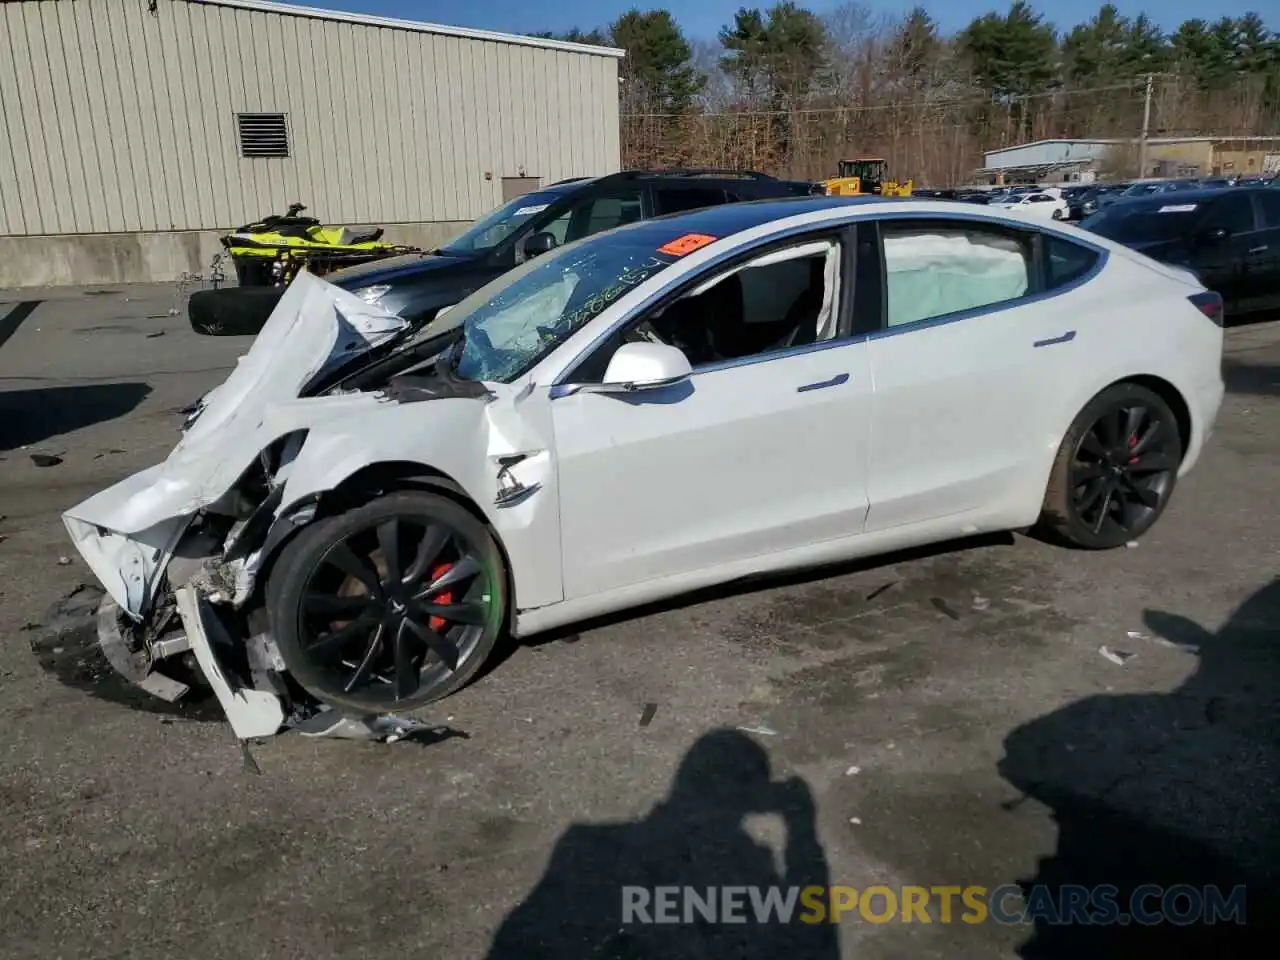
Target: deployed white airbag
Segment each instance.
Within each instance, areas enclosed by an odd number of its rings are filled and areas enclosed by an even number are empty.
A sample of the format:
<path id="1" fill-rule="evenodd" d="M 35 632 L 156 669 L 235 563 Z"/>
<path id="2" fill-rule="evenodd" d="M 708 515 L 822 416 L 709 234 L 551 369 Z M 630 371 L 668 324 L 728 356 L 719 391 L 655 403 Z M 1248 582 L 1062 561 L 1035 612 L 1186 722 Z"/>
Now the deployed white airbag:
<path id="1" fill-rule="evenodd" d="M 1025 294 L 1029 285 L 1029 265 L 1021 246 L 1013 239 L 991 235 L 983 236 L 963 231 L 931 231 L 913 235 L 886 236 L 884 240 L 888 294 L 888 325 L 892 327 L 1016 298 Z"/>

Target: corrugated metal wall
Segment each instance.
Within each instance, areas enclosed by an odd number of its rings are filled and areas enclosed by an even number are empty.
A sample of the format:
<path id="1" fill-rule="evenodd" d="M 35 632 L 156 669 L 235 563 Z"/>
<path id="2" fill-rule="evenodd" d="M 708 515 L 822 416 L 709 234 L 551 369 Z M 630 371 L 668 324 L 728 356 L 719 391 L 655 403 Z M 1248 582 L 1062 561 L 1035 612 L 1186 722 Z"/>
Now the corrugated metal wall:
<path id="1" fill-rule="evenodd" d="M 180 0 L 160 0 L 151 13 L 145 0 L 32 0 L 0 4 L 0 235 L 219 229 L 245 223 L 299 201 L 328 223 L 393 223 L 471 220 L 501 201 L 501 178 L 522 173 L 551 180 L 616 171 L 620 162 L 616 58 Z M 288 159 L 241 159 L 234 115 L 241 112 L 286 112 L 292 151 Z"/>
<path id="2" fill-rule="evenodd" d="M 992 169 L 1074 162 L 1100 159 L 1106 155 L 1109 145 L 1101 141 L 1077 141 L 1055 140 L 1012 147 L 985 153 L 985 167 Z"/>

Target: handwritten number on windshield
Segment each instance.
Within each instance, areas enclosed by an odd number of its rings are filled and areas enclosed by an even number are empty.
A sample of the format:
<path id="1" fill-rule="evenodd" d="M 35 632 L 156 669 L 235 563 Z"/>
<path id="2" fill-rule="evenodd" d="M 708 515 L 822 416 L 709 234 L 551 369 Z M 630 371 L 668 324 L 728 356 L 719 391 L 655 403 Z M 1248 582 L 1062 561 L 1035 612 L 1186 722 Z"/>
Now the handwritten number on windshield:
<path id="1" fill-rule="evenodd" d="M 592 319 L 630 288 L 640 284 L 659 270 L 671 264 L 675 261 L 651 256 L 643 263 L 638 266 L 626 266 L 616 282 L 593 296 L 581 307 L 562 316 L 555 329 L 561 331 L 571 331 Z M 545 339 L 554 339 L 553 335 Z"/>

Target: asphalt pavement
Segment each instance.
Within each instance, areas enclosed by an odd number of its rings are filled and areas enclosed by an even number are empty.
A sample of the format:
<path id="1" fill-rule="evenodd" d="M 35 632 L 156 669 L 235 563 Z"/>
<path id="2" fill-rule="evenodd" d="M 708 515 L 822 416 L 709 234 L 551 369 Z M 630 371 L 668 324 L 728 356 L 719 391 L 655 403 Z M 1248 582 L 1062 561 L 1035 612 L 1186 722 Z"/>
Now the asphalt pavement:
<path id="1" fill-rule="evenodd" d="M 255 775 L 217 711 L 199 703 L 177 709 L 133 695 L 102 668 L 86 626 L 95 582 L 61 529 L 60 511 L 164 456 L 177 440 L 181 408 L 224 378 L 249 341 L 197 336 L 187 328 L 171 286 L 0 294 L 0 958 L 273 958 L 774 957 L 920 958 L 1208 956 L 1240 933 L 1236 927 L 973 923 L 943 919 L 877 922 L 855 908 L 837 925 L 770 927 L 682 924 L 618 930 L 623 886 L 832 885 L 854 888 L 1041 886 L 1055 897 L 1074 885 L 1249 885 L 1249 928 L 1275 920 L 1280 837 L 1280 321 L 1230 329 L 1225 364 L 1229 390 L 1214 438 L 1155 529 L 1132 548 L 1096 554 L 1065 551 L 1023 536 L 993 537 L 709 593 L 513 647 L 476 684 L 422 714 L 440 728 L 433 738 L 390 745 L 306 740 L 287 734 L 254 745 Z"/>

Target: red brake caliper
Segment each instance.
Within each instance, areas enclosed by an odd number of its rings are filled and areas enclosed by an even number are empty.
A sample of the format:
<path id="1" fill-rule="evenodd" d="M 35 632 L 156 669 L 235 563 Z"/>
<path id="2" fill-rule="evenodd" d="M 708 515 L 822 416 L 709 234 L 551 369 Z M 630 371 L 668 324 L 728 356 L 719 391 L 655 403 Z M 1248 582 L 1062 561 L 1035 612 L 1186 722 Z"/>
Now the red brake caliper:
<path id="1" fill-rule="evenodd" d="M 430 574 L 430 582 L 434 582 L 454 567 L 452 563 L 444 563 L 433 568 Z M 430 599 L 433 605 L 447 605 L 453 603 L 453 593 L 450 589 Z M 433 616 L 428 619 L 428 627 L 432 630 L 438 632 L 447 624 L 443 617 Z"/>
<path id="2" fill-rule="evenodd" d="M 1128 446 L 1131 452 L 1136 446 L 1138 441 L 1136 433 L 1128 437 Z M 1139 457 L 1135 456 L 1132 456 L 1128 462 L 1130 465 L 1134 464 L 1138 461 Z"/>

